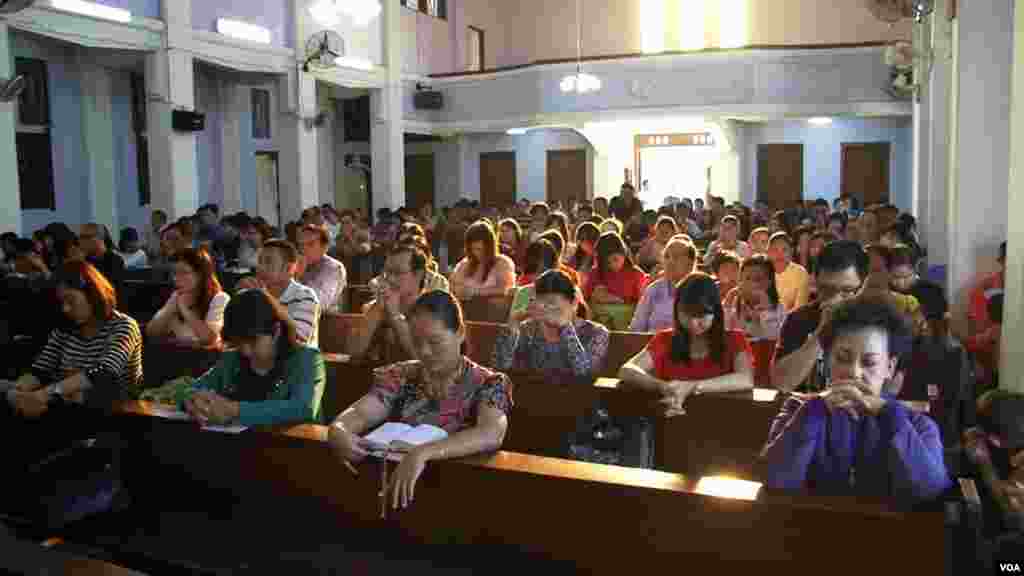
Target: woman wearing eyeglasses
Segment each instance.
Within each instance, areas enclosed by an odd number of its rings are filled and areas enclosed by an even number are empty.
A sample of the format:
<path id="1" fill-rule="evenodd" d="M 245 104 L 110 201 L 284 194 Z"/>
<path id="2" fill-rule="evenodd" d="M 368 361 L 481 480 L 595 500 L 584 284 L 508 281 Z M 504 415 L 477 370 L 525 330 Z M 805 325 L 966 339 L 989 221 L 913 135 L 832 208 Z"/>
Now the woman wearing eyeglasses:
<path id="1" fill-rule="evenodd" d="M 752 356 L 748 342 L 742 332 L 725 331 L 725 318 L 718 289 L 712 277 L 702 273 L 695 273 L 688 276 L 676 290 L 674 328 L 656 333 L 644 350 L 628 361 L 620 370 L 619 376 L 626 384 L 636 388 L 661 393 L 667 416 L 682 414 L 684 401 L 692 394 L 746 390 L 753 388 L 753 369 Z"/>

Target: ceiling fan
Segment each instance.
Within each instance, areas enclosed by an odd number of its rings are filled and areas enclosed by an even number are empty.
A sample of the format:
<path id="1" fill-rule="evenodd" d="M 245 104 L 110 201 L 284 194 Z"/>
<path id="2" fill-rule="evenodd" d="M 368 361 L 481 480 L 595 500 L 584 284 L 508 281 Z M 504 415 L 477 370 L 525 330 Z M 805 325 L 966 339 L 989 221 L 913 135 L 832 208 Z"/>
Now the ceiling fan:
<path id="1" fill-rule="evenodd" d="M 312 67 L 318 67 L 327 68 L 335 66 L 336 60 L 345 56 L 345 50 L 344 39 L 336 32 L 332 30 L 324 30 L 311 36 L 306 44 L 306 58 L 303 64 L 303 72 L 309 72 Z"/>
<path id="2" fill-rule="evenodd" d="M 17 12 L 26 8 L 34 4 L 36 0 L 0 0 L 0 14 L 8 14 Z"/>

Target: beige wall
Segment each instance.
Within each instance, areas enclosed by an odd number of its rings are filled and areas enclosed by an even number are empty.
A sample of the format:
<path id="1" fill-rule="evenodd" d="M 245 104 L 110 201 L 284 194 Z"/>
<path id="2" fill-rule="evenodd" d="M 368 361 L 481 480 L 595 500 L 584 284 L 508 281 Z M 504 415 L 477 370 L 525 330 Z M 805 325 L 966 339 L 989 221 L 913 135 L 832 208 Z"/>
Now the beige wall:
<path id="1" fill-rule="evenodd" d="M 486 64 L 488 68 L 523 64 L 539 60 L 574 58 L 576 54 L 575 4 L 573 0 L 519 0 L 513 3 L 502 0 L 465 0 L 466 22 L 486 30 Z M 877 20 L 869 13 L 863 2 L 851 0 L 746 0 L 750 44 L 769 45 L 808 45 L 886 41 L 911 38 L 911 23 L 906 21 L 893 26 Z M 584 0 L 583 5 L 583 56 L 593 56 L 637 53 L 641 51 L 640 0 Z M 686 12 L 687 3 L 701 0 L 666 0 L 666 50 L 676 49 L 678 34 L 678 14 Z M 705 21 L 705 42 L 710 46 L 718 46 L 721 17 L 720 0 L 706 0 Z"/>

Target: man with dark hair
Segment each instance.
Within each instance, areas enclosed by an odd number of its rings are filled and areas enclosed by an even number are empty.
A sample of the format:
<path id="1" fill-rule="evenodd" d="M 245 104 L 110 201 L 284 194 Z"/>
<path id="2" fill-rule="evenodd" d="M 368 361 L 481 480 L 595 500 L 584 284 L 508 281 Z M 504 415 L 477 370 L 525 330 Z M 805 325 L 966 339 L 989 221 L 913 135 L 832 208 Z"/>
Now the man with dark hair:
<path id="1" fill-rule="evenodd" d="M 818 299 L 791 312 L 783 323 L 772 364 L 772 386 L 781 391 L 791 392 L 801 387 L 811 390 L 822 390 L 828 378 L 822 362 L 822 349 L 818 339 L 828 320 L 831 308 L 839 302 L 857 296 L 869 272 L 869 259 L 865 251 L 858 243 L 851 241 L 836 241 L 825 246 L 817 261 L 816 280 Z"/>
<path id="2" fill-rule="evenodd" d="M 123 294 L 122 285 L 125 274 L 125 263 L 123 257 L 115 251 L 107 249 L 103 227 L 95 223 L 90 223 L 82 226 L 79 238 L 80 244 L 88 262 L 97 268 L 114 288 L 118 295 Z"/>
<path id="3" fill-rule="evenodd" d="M 904 244 L 897 244 L 890 249 L 889 270 L 890 286 L 897 292 L 915 297 L 920 304 L 922 313 L 929 326 L 930 332 L 933 337 L 940 337 L 945 335 L 945 317 L 948 310 L 948 305 L 943 288 L 937 284 L 920 278 L 916 271 L 917 257 L 913 248 Z"/>
<path id="4" fill-rule="evenodd" d="M 543 202 L 535 202 L 530 206 L 529 213 L 531 220 L 529 230 L 529 241 L 533 242 L 545 231 L 547 224 L 547 219 L 551 212 L 550 206 Z"/>
<path id="5" fill-rule="evenodd" d="M 299 235 L 305 267 L 300 280 L 302 284 L 314 289 L 318 296 L 322 310 L 330 310 L 341 311 L 340 306 L 347 281 L 347 274 L 345 266 L 339 261 L 327 255 L 327 251 L 330 243 L 329 233 L 325 227 L 307 224 L 300 229 Z"/>
<path id="6" fill-rule="evenodd" d="M 748 258 L 751 254 L 750 246 L 746 242 L 739 240 L 740 228 L 740 221 L 736 216 L 730 214 L 723 218 L 719 227 L 719 233 L 718 238 L 709 245 L 705 259 L 706 262 L 712 262 L 718 253 L 726 250 L 734 252 L 738 255 L 741 260 Z"/>
<path id="7" fill-rule="evenodd" d="M 847 224 L 847 218 L 845 213 L 841 212 L 834 212 L 827 216 L 827 230 L 840 239 L 846 239 L 847 234 L 846 230 Z"/>
<path id="8" fill-rule="evenodd" d="M 621 186 L 619 195 L 611 199 L 609 206 L 609 213 L 614 217 L 625 223 L 629 221 L 635 213 L 643 211 L 642 204 L 640 200 L 636 197 L 636 191 L 632 184 L 626 182 Z"/>
<path id="9" fill-rule="evenodd" d="M 294 279 L 297 270 L 299 254 L 295 246 L 287 241 L 275 239 L 265 243 L 259 254 L 259 263 L 256 275 L 242 280 L 238 283 L 238 290 L 253 289 L 264 289 L 286 307 L 290 317 L 295 324 L 299 339 L 311 346 L 318 347 L 318 329 L 321 312 L 318 296 L 313 289 L 298 283 Z"/>

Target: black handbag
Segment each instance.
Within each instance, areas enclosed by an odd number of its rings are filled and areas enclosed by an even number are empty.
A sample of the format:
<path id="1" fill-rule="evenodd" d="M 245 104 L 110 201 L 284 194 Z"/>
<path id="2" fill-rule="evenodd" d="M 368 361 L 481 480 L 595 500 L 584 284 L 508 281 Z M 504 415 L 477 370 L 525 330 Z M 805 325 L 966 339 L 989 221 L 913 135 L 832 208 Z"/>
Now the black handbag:
<path id="1" fill-rule="evenodd" d="M 119 461 L 119 453 L 116 447 L 94 438 L 76 442 L 68 448 L 52 454 L 29 467 L 27 478 L 37 493 L 37 504 L 26 510 L 29 521 L 55 531 L 83 519 L 112 509 L 122 489 Z"/>
<path id="2" fill-rule="evenodd" d="M 565 458 L 592 463 L 641 468 L 653 468 L 654 456 L 654 427 L 648 418 L 619 418 L 612 415 L 603 407 L 598 406 L 580 419 L 575 430 L 568 438 Z"/>

